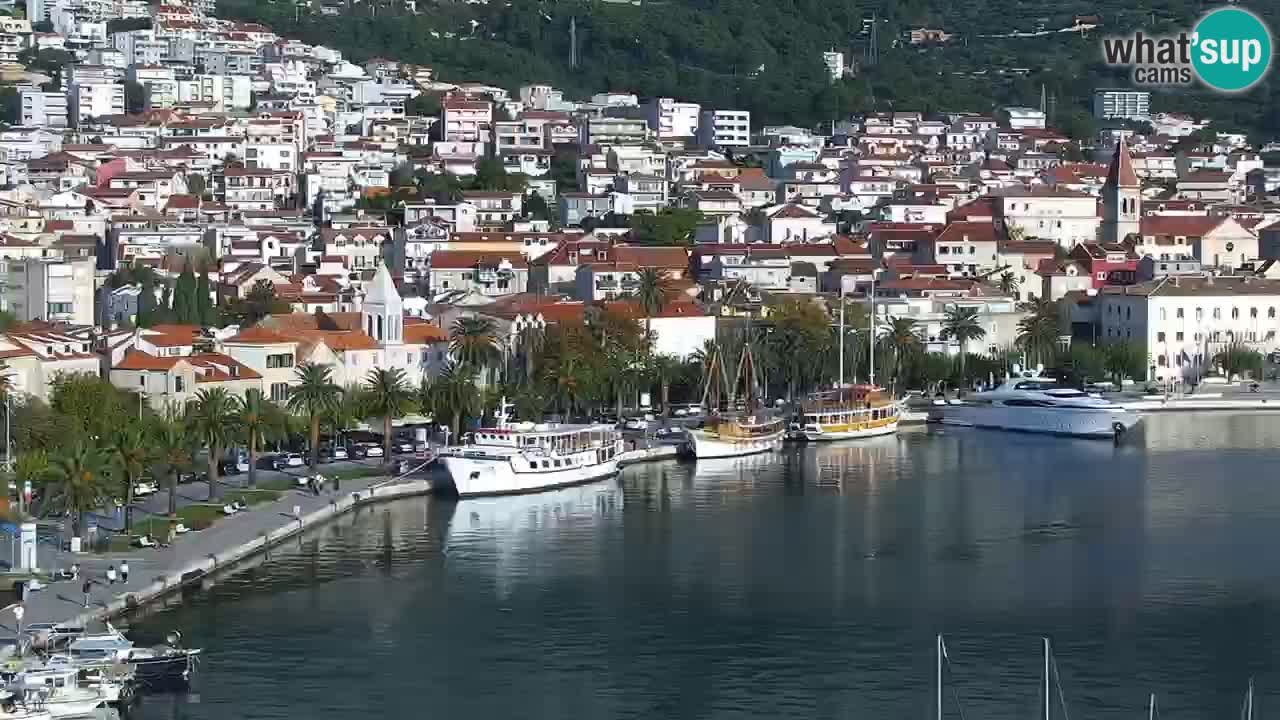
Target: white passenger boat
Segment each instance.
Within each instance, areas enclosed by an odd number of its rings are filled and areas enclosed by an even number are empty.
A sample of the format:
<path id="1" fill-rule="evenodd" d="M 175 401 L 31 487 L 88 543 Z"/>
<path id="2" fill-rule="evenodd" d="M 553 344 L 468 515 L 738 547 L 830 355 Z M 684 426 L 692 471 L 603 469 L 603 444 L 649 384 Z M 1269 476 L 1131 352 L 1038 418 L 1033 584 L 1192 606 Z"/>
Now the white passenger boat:
<path id="1" fill-rule="evenodd" d="M 470 443 L 445 450 L 441 455 L 459 497 L 523 493 L 589 482 L 615 475 L 618 471 L 618 456 L 623 448 L 621 433 L 614 426 L 518 423 L 508 424 L 504 402 L 496 427 L 479 429 L 470 435 Z"/>
<path id="2" fill-rule="evenodd" d="M 1005 382 L 993 390 L 977 393 L 961 401 L 951 401 L 934 407 L 935 418 L 942 423 L 995 429 L 1091 438 L 1114 438 L 1121 436 L 1139 423 L 1140 416 L 1115 403 L 1066 385 L 1053 378 L 1042 376 L 1039 371 L 1018 371 L 1017 366 Z"/>
<path id="3" fill-rule="evenodd" d="M 799 432 L 807 441 L 829 441 L 867 438 L 893 434 L 897 432 L 901 410 L 900 405 L 891 398 L 886 397 L 880 388 L 867 385 L 858 385 L 817 394 L 802 404 L 803 420 Z"/>

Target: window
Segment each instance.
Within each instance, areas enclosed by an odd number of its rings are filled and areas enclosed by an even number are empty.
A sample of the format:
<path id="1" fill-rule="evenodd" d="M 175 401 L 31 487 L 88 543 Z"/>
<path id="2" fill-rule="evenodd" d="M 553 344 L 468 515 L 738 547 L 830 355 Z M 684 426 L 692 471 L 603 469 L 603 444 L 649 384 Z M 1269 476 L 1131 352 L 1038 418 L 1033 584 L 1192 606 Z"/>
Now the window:
<path id="1" fill-rule="evenodd" d="M 289 368 L 294 366 L 294 359 L 292 353 L 285 353 L 283 354 L 275 354 L 267 356 L 267 368 Z"/>
<path id="2" fill-rule="evenodd" d="M 1203 309 L 1198 307 L 1195 310 L 1195 319 L 1197 322 L 1202 321 L 1203 317 Z"/>
<path id="3" fill-rule="evenodd" d="M 1250 308 L 1250 317 L 1253 318 L 1257 318 L 1258 316 L 1258 311 L 1256 307 L 1252 308 Z"/>
<path id="4" fill-rule="evenodd" d="M 1176 318 L 1179 319 L 1183 319 L 1184 317 L 1184 309 L 1182 308 L 1177 308 L 1176 311 Z"/>
<path id="5" fill-rule="evenodd" d="M 1268 310 L 1268 318 L 1273 320 L 1276 316 L 1276 308 L 1271 306 Z"/>
<path id="6" fill-rule="evenodd" d="M 1166 339 L 1166 334 L 1163 332 L 1157 332 L 1157 342 L 1163 343 Z"/>
<path id="7" fill-rule="evenodd" d="M 1167 367 L 1167 357 L 1162 354 L 1157 357 L 1158 366 L 1163 367 Z"/>
<path id="8" fill-rule="evenodd" d="M 179 376 L 174 376 L 174 393 L 180 393 L 184 392 L 185 386 L 185 381 L 183 377 Z"/>
<path id="9" fill-rule="evenodd" d="M 1221 319 L 1221 308 L 1214 308 L 1212 314 L 1213 319 L 1218 320 L 1216 319 Z"/>
<path id="10" fill-rule="evenodd" d="M 1161 321 L 1162 321 L 1166 320 L 1166 316 L 1167 314 L 1165 309 L 1161 308 L 1159 312 L 1159 317 Z"/>
<path id="11" fill-rule="evenodd" d="M 1233 307 L 1231 310 L 1231 319 L 1239 319 L 1239 309 Z"/>
<path id="12" fill-rule="evenodd" d="M 282 402 L 287 400 L 289 387 L 288 383 L 273 383 L 270 387 L 270 399 L 275 402 Z"/>

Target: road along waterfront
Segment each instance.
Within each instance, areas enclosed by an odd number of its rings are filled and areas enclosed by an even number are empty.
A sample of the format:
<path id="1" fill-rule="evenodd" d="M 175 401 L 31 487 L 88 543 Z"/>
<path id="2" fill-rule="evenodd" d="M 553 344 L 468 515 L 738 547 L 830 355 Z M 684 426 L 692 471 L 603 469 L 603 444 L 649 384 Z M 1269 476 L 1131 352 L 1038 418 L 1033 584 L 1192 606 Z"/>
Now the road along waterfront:
<path id="1" fill-rule="evenodd" d="M 1280 486 L 1273 482 L 1280 428 L 1265 414 L 1153 415 L 1122 444 L 944 427 L 920 428 L 870 442 L 792 448 L 773 456 L 699 464 L 667 462 L 629 468 L 617 480 L 536 495 L 461 501 L 430 497 L 367 507 L 283 544 L 251 567 L 137 621 L 133 632 L 152 639 L 176 627 L 209 654 L 193 697 L 147 698 L 140 711 L 145 719 L 420 717 L 426 713 L 492 717 L 520 708 L 525 717 L 927 717 L 931 713 L 934 634 L 945 631 L 953 667 L 947 678 L 967 716 L 1002 719 L 1036 715 L 1040 635 L 1052 637 L 1069 711 L 1090 718 L 1132 718 L 1155 692 L 1164 716 L 1234 716 L 1251 675 L 1262 707 L 1277 694 L 1280 579 L 1266 561 L 1280 509 Z"/>

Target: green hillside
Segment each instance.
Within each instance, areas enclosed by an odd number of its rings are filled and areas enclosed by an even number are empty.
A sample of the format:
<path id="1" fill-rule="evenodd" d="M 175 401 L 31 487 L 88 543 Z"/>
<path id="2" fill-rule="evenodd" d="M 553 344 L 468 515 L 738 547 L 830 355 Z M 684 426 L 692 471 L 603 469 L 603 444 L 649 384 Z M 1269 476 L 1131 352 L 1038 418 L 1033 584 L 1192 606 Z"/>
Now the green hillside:
<path id="1" fill-rule="evenodd" d="M 407 15 L 388 6 L 350 5 L 340 18 L 313 14 L 282 1 L 220 0 L 220 15 L 263 22 L 284 35 L 337 48 L 356 61 L 378 56 L 431 65 L 445 81 L 484 81 L 513 89 L 528 82 L 549 82 L 578 98 L 606 90 L 625 90 L 644 95 L 669 95 L 713 106 L 750 109 L 759 124 L 786 122 L 812 126 L 849 113 L 872 110 L 987 110 L 1003 104 L 1039 104 L 1042 84 L 1056 101 L 1055 124 L 1074 134 L 1089 132 L 1088 97 L 1094 87 L 1128 82 L 1101 64 L 1100 36 L 1140 29 L 1157 32 L 1189 27 L 1202 12 L 1218 5 L 1194 0 L 1055 0 L 854 0 L 669 0 L 662 2 L 544 2 L 521 0 L 483 4 L 419 2 L 420 15 Z M 1280 76 L 1273 72 L 1268 81 L 1239 98 L 1183 90 L 1157 94 L 1154 109 L 1193 112 L 1213 117 L 1224 128 L 1280 136 Z M 859 63 L 857 74 L 834 85 L 826 81 L 821 52 L 838 48 Z M 988 36 L 1070 27 L 1076 15 L 1099 15 L 1105 27 L 1090 34 L 1056 32 L 1032 38 L 997 38 Z M 911 47 L 904 34 L 914 27 L 940 28 L 957 36 L 947 46 Z M 1275 4 L 1245 3 L 1280 28 L 1280 9 Z M 580 64 L 570 68 L 570 20 L 576 20 Z M 879 49 L 877 64 L 864 63 L 874 31 Z"/>

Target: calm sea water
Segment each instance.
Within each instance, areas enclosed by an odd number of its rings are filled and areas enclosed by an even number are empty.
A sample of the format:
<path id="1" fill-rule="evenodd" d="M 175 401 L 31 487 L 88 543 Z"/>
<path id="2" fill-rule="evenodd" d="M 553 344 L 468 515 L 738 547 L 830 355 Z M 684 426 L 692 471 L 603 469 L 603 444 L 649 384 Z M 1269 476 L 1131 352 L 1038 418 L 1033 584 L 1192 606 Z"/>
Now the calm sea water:
<path id="1" fill-rule="evenodd" d="M 1124 446 L 955 428 L 916 430 L 874 442 L 790 449 L 774 458 L 633 467 L 613 482 L 533 496 L 461 501 L 419 499 L 373 508 L 276 551 L 270 558 L 135 624 L 135 633 L 157 637 L 174 627 L 207 650 L 196 692 L 190 697 L 148 698 L 139 713 L 147 720 L 249 718 L 930 718 L 933 711 L 934 635 L 945 632 L 950 656 L 946 696 L 947 717 L 1032 718 L 1039 712 L 1040 636 L 1052 637 L 1062 691 L 1054 690 L 1054 717 L 1133 718 L 1145 713 L 1148 693 L 1157 693 L 1162 718 L 1237 718 L 1248 680 L 1255 676 L 1261 714 L 1280 696 L 1280 574 L 1276 558 L 1280 527 L 1280 416 L 1184 415 L 1152 417 Z"/>

